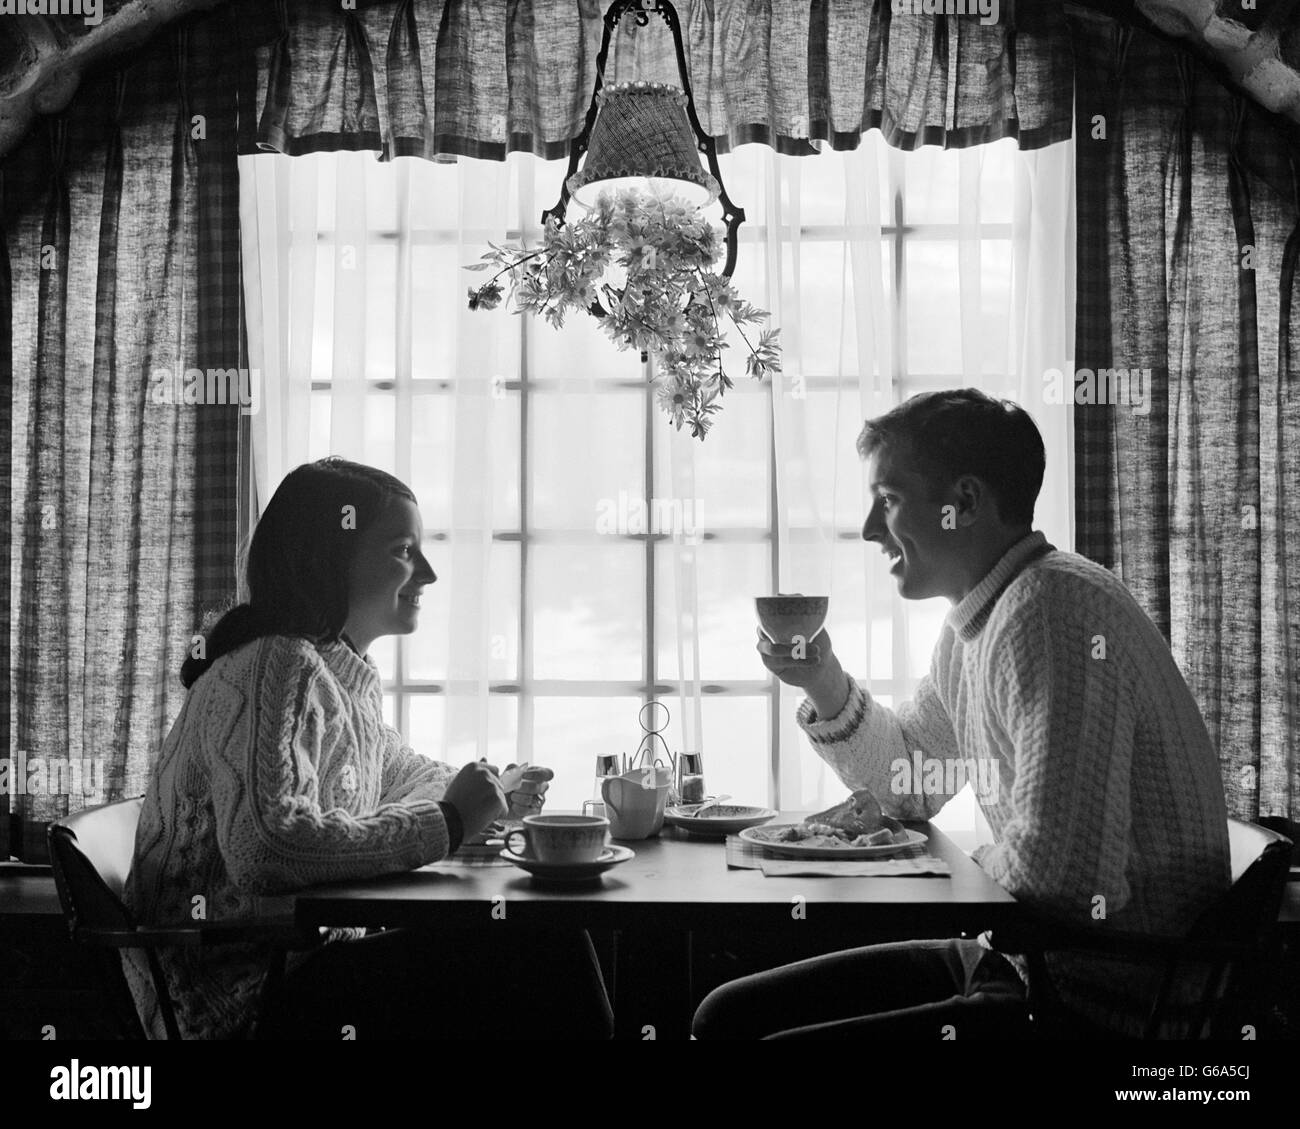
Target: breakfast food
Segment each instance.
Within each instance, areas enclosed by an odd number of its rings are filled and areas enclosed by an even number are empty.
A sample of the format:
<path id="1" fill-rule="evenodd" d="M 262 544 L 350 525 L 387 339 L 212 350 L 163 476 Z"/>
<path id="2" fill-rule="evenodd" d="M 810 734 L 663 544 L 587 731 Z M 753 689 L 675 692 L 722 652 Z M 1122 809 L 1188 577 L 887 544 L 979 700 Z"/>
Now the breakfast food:
<path id="1" fill-rule="evenodd" d="M 801 824 L 770 828 L 768 833 L 773 843 L 796 843 L 810 847 L 880 846 L 908 841 L 905 830 L 900 822 L 884 814 L 875 798 L 867 790 L 857 790 L 843 803 L 810 816 Z"/>
<path id="2" fill-rule="evenodd" d="M 883 814 L 879 804 L 869 791 L 864 789 L 853 792 L 847 800 L 833 807 L 812 815 L 804 822 L 809 825 L 828 826 L 850 838 L 877 833 L 881 830 L 899 831 L 903 829 L 901 823 Z"/>

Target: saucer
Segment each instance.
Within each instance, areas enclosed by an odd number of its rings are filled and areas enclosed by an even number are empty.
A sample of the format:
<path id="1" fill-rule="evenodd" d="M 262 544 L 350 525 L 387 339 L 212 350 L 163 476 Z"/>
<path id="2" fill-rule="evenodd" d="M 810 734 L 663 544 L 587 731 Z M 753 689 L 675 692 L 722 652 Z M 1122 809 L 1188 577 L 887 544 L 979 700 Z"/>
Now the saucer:
<path id="1" fill-rule="evenodd" d="M 665 821 L 670 825 L 686 831 L 693 836 L 704 838 L 724 838 L 728 835 L 769 822 L 778 813 L 773 809 L 749 805 L 738 805 L 722 804 L 711 807 L 705 816 L 697 819 L 693 814 L 702 804 L 670 806 L 665 812 Z"/>
<path id="2" fill-rule="evenodd" d="M 599 858 L 591 862 L 575 863 L 553 863 L 519 856 L 507 848 L 500 852 L 500 857 L 528 872 L 534 879 L 550 882 L 581 882 L 593 880 L 612 867 L 635 857 L 635 852 L 627 847 L 615 845 L 607 847 Z"/>

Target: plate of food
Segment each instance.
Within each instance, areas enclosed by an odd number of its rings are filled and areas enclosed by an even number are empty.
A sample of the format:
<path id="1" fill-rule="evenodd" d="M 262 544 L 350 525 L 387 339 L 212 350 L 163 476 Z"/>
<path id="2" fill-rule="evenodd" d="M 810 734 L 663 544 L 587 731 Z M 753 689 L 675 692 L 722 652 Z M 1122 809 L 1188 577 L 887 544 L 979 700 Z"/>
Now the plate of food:
<path id="1" fill-rule="evenodd" d="M 672 806 L 665 810 L 665 822 L 700 837 L 720 838 L 766 823 L 778 814 L 772 809 L 758 806 L 719 803 L 706 805 L 694 804 Z M 698 809 L 701 813 L 697 818 L 694 814 Z"/>
<path id="2" fill-rule="evenodd" d="M 900 822 L 882 813 L 878 803 L 868 791 L 858 790 L 841 804 L 810 816 L 800 824 L 774 824 L 742 830 L 739 834 L 741 840 L 761 847 L 769 854 L 786 858 L 867 859 L 885 857 L 927 842 L 927 837 L 922 833 L 904 828 Z"/>

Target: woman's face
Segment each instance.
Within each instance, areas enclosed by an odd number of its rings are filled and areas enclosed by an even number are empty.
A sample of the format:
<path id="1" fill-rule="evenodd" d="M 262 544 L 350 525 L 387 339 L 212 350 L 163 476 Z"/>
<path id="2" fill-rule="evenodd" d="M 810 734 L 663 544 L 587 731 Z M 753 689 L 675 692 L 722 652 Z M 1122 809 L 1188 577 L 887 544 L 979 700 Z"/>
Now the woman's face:
<path id="1" fill-rule="evenodd" d="M 436 575 L 421 551 L 423 528 L 418 507 L 407 498 L 391 497 L 377 521 L 358 535 L 358 544 L 348 570 L 349 610 L 344 632 L 363 655 L 376 638 L 392 634 L 410 634 L 418 625 L 420 594 L 424 587 L 436 581 Z"/>

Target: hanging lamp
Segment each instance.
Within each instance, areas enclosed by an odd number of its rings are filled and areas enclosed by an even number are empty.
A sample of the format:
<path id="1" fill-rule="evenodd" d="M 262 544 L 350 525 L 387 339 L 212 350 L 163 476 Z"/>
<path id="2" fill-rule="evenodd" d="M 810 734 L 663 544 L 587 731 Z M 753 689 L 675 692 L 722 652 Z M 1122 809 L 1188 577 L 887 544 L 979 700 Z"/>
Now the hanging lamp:
<path id="1" fill-rule="evenodd" d="M 596 62 L 596 81 L 582 132 L 570 143 L 569 162 L 558 203 L 542 214 L 543 225 L 553 217 L 563 223 L 570 199 L 584 207 L 592 207 L 601 191 L 633 187 L 661 191 L 668 189 L 692 205 L 704 208 L 716 200 L 722 203 L 727 255 L 722 275 L 729 278 L 735 267 L 738 228 L 746 213 L 731 201 L 723 184 L 714 140 L 701 127 L 692 95 L 679 19 L 671 0 L 614 0 L 605 14 L 603 36 Z M 634 82 L 602 87 L 611 36 L 622 18 L 629 15 L 643 28 L 653 13 L 662 17 L 673 37 L 681 87 L 658 83 Z M 701 152 L 707 161 L 707 170 L 700 161 Z M 578 168 L 584 152 L 587 160 Z"/>

